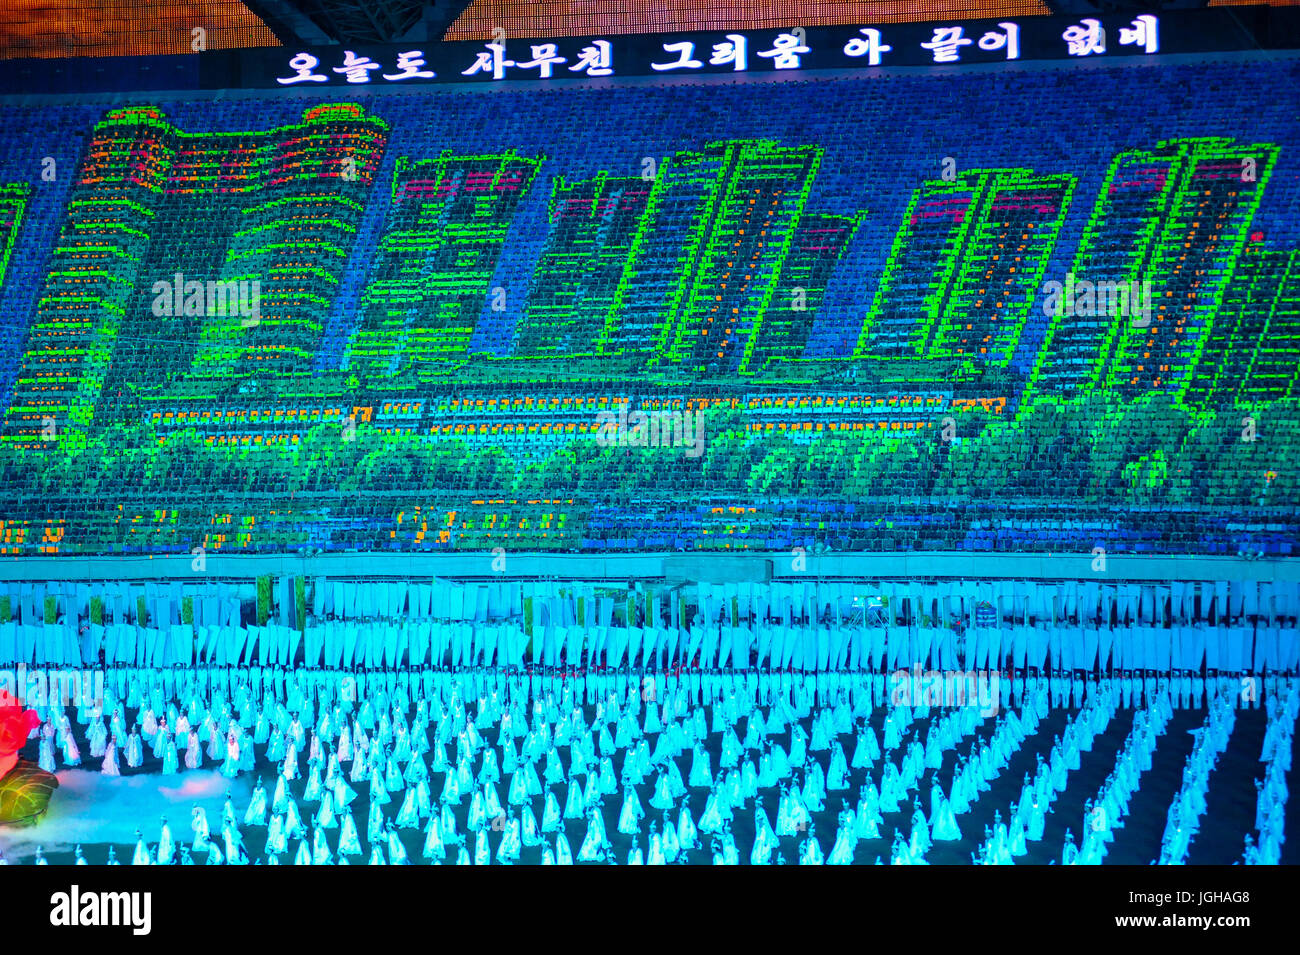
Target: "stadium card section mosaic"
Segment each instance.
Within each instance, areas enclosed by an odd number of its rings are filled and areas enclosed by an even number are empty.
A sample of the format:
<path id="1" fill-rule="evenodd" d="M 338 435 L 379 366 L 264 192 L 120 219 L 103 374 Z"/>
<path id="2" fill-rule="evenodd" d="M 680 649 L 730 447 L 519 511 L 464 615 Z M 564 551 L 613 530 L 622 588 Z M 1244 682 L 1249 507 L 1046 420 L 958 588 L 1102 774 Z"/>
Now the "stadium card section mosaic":
<path id="1" fill-rule="evenodd" d="M 922 550 L 1289 554 L 1297 537 L 1300 329 L 1296 68 L 1238 62 L 1190 66 L 533 92 L 287 95 L 248 100 L 0 108 L 0 181 L 0 397 L 0 550 L 8 554 L 528 548 L 534 550 Z"/>

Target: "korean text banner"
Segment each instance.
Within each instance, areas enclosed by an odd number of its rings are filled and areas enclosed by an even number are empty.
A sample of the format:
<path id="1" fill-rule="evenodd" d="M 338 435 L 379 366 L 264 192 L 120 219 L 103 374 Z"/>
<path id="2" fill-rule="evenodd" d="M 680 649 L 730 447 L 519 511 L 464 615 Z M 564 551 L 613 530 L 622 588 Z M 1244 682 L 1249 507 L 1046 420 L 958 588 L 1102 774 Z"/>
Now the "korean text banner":
<path id="1" fill-rule="evenodd" d="M 200 63 L 202 88 L 312 88 L 518 81 L 548 82 L 569 78 L 746 74 L 897 66 L 918 67 L 1049 60 L 1106 61 L 1170 54 L 1294 48 L 1300 45 L 1300 10 L 1261 9 L 1252 17 L 1215 10 L 1184 13 L 1103 15 L 1095 17 L 1049 17 L 856 27 L 822 27 L 535 40 L 531 39 L 380 46 L 258 49 L 205 54 Z"/>

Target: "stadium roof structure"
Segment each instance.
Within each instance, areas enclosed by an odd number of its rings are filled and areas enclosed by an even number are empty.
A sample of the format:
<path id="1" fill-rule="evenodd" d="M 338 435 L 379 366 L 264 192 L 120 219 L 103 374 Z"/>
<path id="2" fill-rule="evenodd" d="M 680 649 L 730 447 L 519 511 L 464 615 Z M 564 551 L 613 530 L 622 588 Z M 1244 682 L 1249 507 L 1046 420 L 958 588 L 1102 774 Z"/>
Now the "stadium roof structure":
<path id="1" fill-rule="evenodd" d="M 143 9 L 138 0 L 1 0 L 0 5 L 0 59 L 130 56 L 197 52 L 198 45 L 207 50 L 281 45 L 276 33 L 241 0 L 160 0 Z M 201 39 L 193 31 L 203 28 Z"/>
<path id="2" fill-rule="evenodd" d="M 447 31 L 446 40 L 489 39 L 494 28 L 504 29 L 507 36 L 536 37 L 571 34 L 584 35 L 668 32 L 698 30 L 743 30 L 918 21 L 947 18 L 978 19 L 1048 15 L 1053 12 L 1044 0 L 811 0 L 634 0 L 622 3 L 603 3 L 590 0 L 473 0 Z"/>
<path id="3" fill-rule="evenodd" d="M 349 0 L 246 0 L 249 7 L 270 23 L 302 28 L 302 19 L 337 42 L 398 42 L 405 39 L 463 41 L 492 39 L 499 29 L 508 37 L 533 38 L 713 30 L 747 30 L 793 27 L 983 19 L 1070 14 L 1076 15 L 1143 10 L 1195 9 L 1210 6 L 1259 5 L 1283 6 L 1300 4 L 1300 0 L 391 0 L 362 4 Z M 299 36 L 305 43 L 315 35 L 308 33 Z"/>
<path id="4" fill-rule="evenodd" d="M 240 0 L 154 0 L 143 13 L 138 0 L 0 0 L 0 59 L 169 54 L 252 47 L 491 40 L 499 29 L 508 37 L 531 38 L 652 33 L 697 30 L 742 30 L 959 19 L 965 20 L 1062 14 L 1079 15 L 1134 10 L 1190 9 L 1211 6 L 1296 6 L 1300 0 L 616 0 Z"/>

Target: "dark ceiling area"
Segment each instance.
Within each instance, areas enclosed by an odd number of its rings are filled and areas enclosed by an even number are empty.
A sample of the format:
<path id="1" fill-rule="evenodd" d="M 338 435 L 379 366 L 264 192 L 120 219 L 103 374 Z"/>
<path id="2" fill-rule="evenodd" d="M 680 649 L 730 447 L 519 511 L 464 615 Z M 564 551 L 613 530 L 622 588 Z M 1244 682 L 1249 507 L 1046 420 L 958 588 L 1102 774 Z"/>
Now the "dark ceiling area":
<path id="1" fill-rule="evenodd" d="M 257 15 L 287 44 L 401 43 L 407 41 L 436 41 L 473 0 L 370 0 L 360 3 L 349 0 L 245 0 L 246 6 Z"/>
<path id="2" fill-rule="evenodd" d="M 287 45 L 398 43 L 409 41 L 436 42 L 475 0 L 370 0 L 360 3 L 349 0 L 245 0 L 246 5 Z M 1069 15 L 1203 8 L 1209 0 L 1046 0 L 1046 4 L 1055 14 Z"/>

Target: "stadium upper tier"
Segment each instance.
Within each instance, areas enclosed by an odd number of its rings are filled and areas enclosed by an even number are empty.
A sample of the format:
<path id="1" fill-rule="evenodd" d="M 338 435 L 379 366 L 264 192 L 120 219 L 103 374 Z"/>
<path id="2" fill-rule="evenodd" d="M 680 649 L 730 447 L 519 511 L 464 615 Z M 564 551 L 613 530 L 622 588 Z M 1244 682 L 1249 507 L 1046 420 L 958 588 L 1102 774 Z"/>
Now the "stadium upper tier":
<path id="1" fill-rule="evenodd" d="M 101 106 L 0 106 L 0 553 L 479 549 L 578 550 L 891 550 L 1290 554 L 1300 535 L 1300 260 L 1297 256 L 1300 82 L 1294 61 L 550 90 L 268 97 Z"/>

